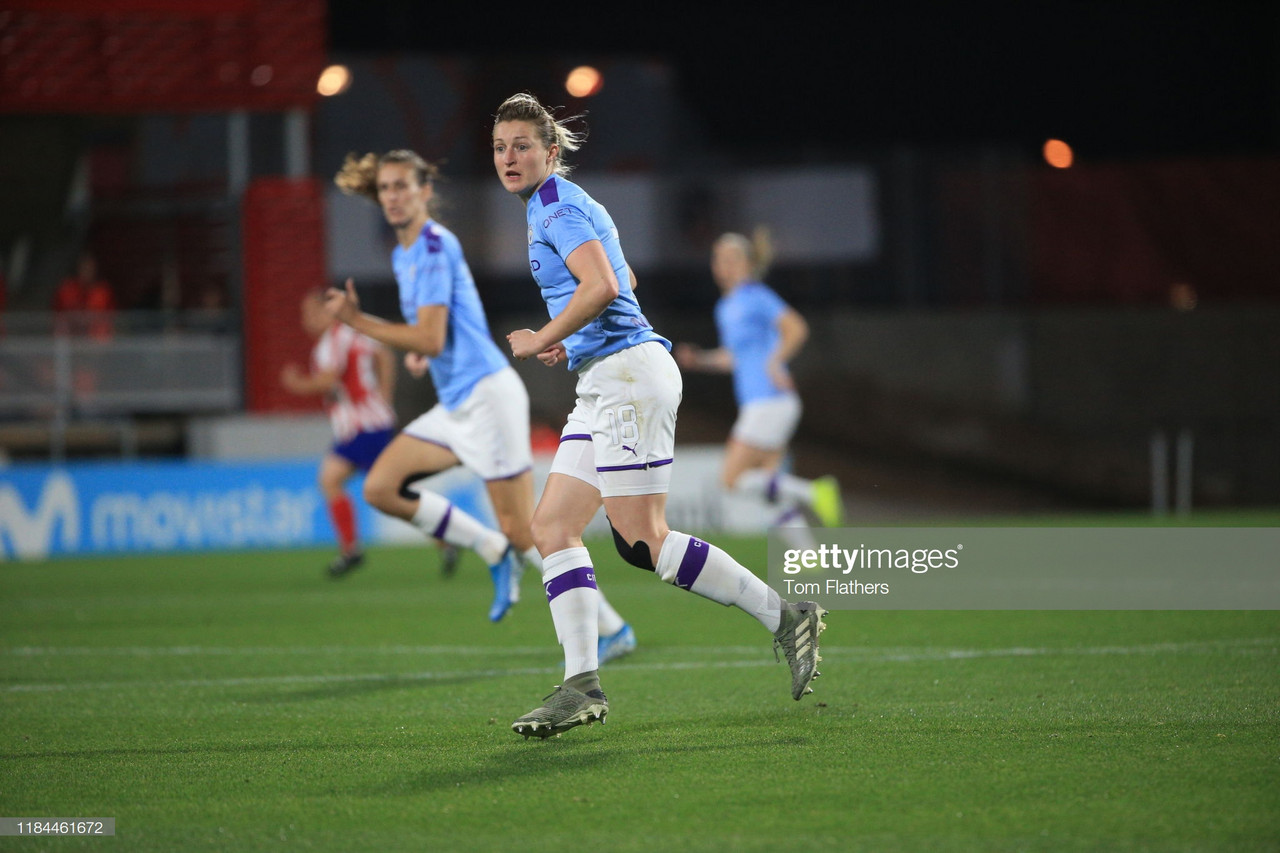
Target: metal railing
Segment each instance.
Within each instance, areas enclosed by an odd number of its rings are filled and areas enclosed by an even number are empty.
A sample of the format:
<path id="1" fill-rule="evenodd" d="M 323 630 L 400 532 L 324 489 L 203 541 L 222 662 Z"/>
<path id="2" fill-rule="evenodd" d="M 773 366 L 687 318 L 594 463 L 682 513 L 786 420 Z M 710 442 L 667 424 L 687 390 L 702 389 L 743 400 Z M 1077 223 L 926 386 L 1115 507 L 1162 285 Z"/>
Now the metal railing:
<path id="1" fill-rule="evenodd" d="M 12 422 L 37 422 L 48 426 L 50 454 L 58 459 L 65 451 L 65 437 L 70 425 L 91 422 L 112 426 L 120 431 L 123 453 L 133 444 L 132 417 L 140 415 L 204 413 L 238 411 L 242 404 L 240 337 L 230 331 L 229 312 L 186 312 L 169 316 L 156 312 L 131 312 L 112 315 L 109 326 L 103 326 L 104 317 L 33 313 L 4 315 L 0 343 L 0 418 Z"/>

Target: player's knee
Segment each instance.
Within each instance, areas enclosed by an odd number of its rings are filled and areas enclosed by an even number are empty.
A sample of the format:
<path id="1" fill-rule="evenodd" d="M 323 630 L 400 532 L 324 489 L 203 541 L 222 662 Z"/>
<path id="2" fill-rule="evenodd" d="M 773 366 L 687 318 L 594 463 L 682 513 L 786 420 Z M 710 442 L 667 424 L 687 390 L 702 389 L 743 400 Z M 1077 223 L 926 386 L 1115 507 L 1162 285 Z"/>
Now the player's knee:
<path id="1" fill-rule="evenodd" d="M 541 554 L 552 554 L 571 546 L 570 533 L 564 524 L 557 519 L 546 514 L 535 512 L 530 524 L 530 531 L 534 545 Z"/>
<path id="2" fill-rule="evenodd" d="M 415 483 L 429 476 L 435 472 L 429 471 L 414 471 L 403 476 L 396 488 L 396 492 L 398 496 L 410 501 L 418 501 L 420 492 L 412 487 Z M 370 475 L 376 479 L 382 479 L 375 473 Z M 390 484 L 379 483 L 385 487 Z"/>
<path id="3" fill-rule="evenodd" d="M 610 522 L 611 530 L 615 546 L 618 552 L 628 564 L 651 571 L 655 571 L 656 567 L 648 544 L 642 540 L 638 540 L 633 543 L 629 543 Z"/>
<path id="4" fill-rule="evenodd" d="M 366 478 L 363 485 L 363 498 L 371 506 L 384 512 L 391 506 L 397 490 L 394 486 L 377 477 L 371 476 Z"/>

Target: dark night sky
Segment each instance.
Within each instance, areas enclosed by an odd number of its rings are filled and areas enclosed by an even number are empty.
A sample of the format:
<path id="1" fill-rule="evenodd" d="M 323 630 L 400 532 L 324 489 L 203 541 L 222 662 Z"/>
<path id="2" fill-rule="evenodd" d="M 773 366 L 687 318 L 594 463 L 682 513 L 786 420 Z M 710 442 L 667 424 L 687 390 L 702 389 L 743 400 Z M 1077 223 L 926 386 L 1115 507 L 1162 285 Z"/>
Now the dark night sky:
<path id="1" fill-rule="evenodd" d="M 570 61 L 590 61 L 616 54 L 662 56 L 675 67 L 684 98 L 715 133 L 732 134 L 739 149 L 757 154 L 802 148 L 828 155 L 892 142 L 933 146 L 985 142 L 1036 145 L 1049 135 L 1067 138 L 1081 154 L 1102 157 L 1280 153 L 1280 4 L 1083 2 L 999 4 L 987 2 L 822 4 L 845 12 L 816 12 L 799 3 L 792 14 L 762 15 L 744 4 L 699 6 L 663 15 L 661 5 L 623 16 L 582 18 L 579 4 L 436 4 L 410 0 L 330 0 L 331 46 L 335 51 L 411 51 L 473 54 L 506 59 L 537 56 L 543 43 Z"/>

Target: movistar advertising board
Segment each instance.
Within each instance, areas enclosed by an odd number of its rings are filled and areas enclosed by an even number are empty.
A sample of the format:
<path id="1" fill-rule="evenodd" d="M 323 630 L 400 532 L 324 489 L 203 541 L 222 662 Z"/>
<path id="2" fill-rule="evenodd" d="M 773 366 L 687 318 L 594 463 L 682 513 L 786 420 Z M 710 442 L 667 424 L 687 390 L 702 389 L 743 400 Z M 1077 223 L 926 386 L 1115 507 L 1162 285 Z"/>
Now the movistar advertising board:
<path id="1" fill-rule="evenodd" d="M 26 463 L 0 467 L 0 560 L 38 560 L 61 555 L 337 546 L 327 509 L 317 487 L 318 457 L 275 460 L 88 462 L 58 466 Z M 721 446 L 681 446 L 667 506 L 668 522 L 678 529 L 706 533 L 763 534 L 778 509 L 720 489 Z M 411 485 L 440 493 L 467 512 L 496 528 L 494 516 L 483 482 L 460 466 Z M 362 541 L 372 543 L 427 544 L 426 538 L 409 524 L 374 511 L 360 498 L 362 478 L 348 482 Z M 535 492 L 540 493 L 551 465 L 551 454 L 539 454 L 534 461 Z M 602 511 L 589 524 L 587 534 L 609 538 L 609 527 Z"/>
<path id="2" fill-rule="evenodd" d="M 0 469 L 0 558 L 37 560 L 59 555 L 315 546 L 334 544 L 334 535 L 325 504 L 316 484 L 317 460 L 303 460 L 262 463 L 183 462 L 83 463 L 61 466 L 17 464 Z M 361 530 L 371 542 L 392 538 L 390 528 L 359 498 L 361 482 L 358 478 L 349 484 Z M 454 481 L 443 492 L 475 513 L 476 489 L 467 481 Z"/>

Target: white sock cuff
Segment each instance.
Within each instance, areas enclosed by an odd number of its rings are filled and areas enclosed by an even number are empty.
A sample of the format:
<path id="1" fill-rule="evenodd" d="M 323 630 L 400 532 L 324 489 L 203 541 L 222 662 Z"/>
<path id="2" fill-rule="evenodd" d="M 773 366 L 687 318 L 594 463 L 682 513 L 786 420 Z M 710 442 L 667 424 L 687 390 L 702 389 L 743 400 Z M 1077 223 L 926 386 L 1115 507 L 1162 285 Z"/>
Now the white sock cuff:
<path id="1" fill-rule="evenodd" d="M 655 566 L 656 572 L 662 580 L 685 590 L 690 590 L 699 577 L 713 549 L 709 544 L 690 535 L 672 529 L 664 540 Z"/>
<path id="2" fill-rule="evenodd" d="M 770 500 L 771 485 L 774 477 L 774 472 L 761 468 L 745 470 L 739 475 L 734 485 L 734 491 L 767 501 Z"/>
<path id="3" fill-rule="evenodd" d="M 489 528 L 439 494 L 429 491 L 419 493 L 418 504 L 411 522 L 426 535 L 458 546 L 472 548 L 488 565 L 493 565 L 503 558 L 509 544 L 507 538 L 500 532 Z"/>
<path id="4" fill-rule="evenodd" d="M 412 516 L 412 523 L 426 534 L 442 540 L 449 516 L 453 508 L 452 503 L 442 496 L 431 491 L 424 491 L 419 495 L 417 508 Z"/>
<path id="5" fill-rule="evenodd" d="M 542 577 L 544 584 L 565 573 L 574 569 L 593 566 L 588 549 L 584 547 L 567 548 L 551 554 L 542 560 Z"/>

